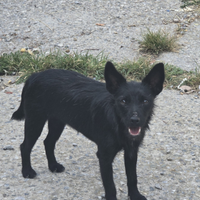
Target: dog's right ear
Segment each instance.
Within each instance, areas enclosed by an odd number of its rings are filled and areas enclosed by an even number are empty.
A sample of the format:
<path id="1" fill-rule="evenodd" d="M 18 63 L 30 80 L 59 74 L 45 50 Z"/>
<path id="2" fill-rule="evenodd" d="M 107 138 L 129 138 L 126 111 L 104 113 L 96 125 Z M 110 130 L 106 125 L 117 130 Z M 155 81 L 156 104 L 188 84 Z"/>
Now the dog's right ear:
<path id="1" fill-rule="evenodd" d="M 106 83 L 106 87 L 108 91 L 112 94 L 116 93 L 116 92 L 121 85 L 126 83 L 126 79 L 118 72 L 112 63 L 108 61 L 106 64 L 105 69 L 104 75 Z"/>

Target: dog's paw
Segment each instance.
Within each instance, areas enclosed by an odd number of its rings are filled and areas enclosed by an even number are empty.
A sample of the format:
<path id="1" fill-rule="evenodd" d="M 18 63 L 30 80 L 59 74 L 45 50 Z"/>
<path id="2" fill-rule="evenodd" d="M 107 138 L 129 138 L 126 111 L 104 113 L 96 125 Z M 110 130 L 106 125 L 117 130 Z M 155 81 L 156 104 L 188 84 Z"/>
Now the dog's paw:
<path id="1" fill-rule="evenodd" d="M 49 166 L 49 170 L 52 172 L 60 173 L 64 171 L 65 169 L 66 168 L 62 165 L 58 163 L 53 163 L 55 164 L 50 164 Z"/>
<path id="2" fill-rule="evenodd" d="M 139 193 L 138 194 L 129 196 L 129 199 L 127 200 L 147 200 L 144 196 Z"/>
<path id="3" fill-rule="evenodd" d="M 32 179 L 36 177 L 37 173 L 31 168 L 26 168 L 28 169 L 22 169 L 22 174 L 24 178 L 28 178 Z"/>

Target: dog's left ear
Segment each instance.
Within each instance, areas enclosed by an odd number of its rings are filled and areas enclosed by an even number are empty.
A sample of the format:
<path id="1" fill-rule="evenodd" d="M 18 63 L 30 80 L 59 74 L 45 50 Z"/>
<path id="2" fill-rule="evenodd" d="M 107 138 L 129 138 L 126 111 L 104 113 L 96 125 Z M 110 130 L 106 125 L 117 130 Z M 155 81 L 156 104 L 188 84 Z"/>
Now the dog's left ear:
<path id="1" fill-rule="evenodd" d="M 118 72 L 112 63 L 108 61 L 106 64 L 105 69 L 104 75 L 106 83 L 106 87 L 108 91 L 112 94 L 116 93 L 116 92 L 121 85 L 126 83 L 126 79 Z"/>
<path id="2" fill-rule="evenodd" d="M 156 96 L 157 95 L 162 91 L 163 87 L 163 85 L 165 77 L 164 69 L 164 65 L 163 63 L 159 63 L 157 64 L 153 67 L 149 73 L 142 81 L 143 84 L 150 86 L 151 89 L 153 94 Z"/>

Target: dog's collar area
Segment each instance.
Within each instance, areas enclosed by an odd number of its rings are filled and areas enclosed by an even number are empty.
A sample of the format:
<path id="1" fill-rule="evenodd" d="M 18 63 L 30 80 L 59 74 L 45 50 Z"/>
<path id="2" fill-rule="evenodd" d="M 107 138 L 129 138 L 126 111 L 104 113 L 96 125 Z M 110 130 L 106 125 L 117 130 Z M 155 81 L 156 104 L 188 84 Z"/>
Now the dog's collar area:
<path id="1" fill-rule="evenodd" d="M 130 127 L 128 130 L 130 134 L 130 135 L 135 136 L 139 135 L 141 130 L 141 127 Z"/>

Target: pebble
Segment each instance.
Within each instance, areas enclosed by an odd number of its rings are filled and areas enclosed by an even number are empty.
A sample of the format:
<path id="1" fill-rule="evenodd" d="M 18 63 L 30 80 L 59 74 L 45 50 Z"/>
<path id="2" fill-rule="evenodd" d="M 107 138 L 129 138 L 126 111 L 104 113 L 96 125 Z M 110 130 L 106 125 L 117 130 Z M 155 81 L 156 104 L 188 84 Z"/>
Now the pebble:
<path id="1" fill-rule="evenodd" d="M 166 154 L 170 154 L 171 152 L 172 151 L 168 150 L 167 149 Z"/>
<path id="2" fill-rule="evenodd" d="M 10 105 L 10 109 L 15 109 L 15 106 L 14 105 Z"/>
<path id="3" fill-rule="evenodd" d="M 66 53 L 69 53 L 70 51 L 70 49 L 66 49 Z"/>
<path id="4" fill-rule="evenodd" d="M 175 19 L 173 20 L 175 23 L 179 23 L 181 21 L 179 19 Z"/>
<path id="5" fill-rule="evenodd" d="M 6 146 L 2 148 L 4 149 L 2 150 L 6 150 L 4 151 L 9 150 L 13 150 L 15 149 L 11 146 Z"/>
<path id="6" fill-rule="evenodd" d="M 162 187 L 161 186 L 157 184 L 156 186 L 155 184 L 155 188 L 159 190 L 162 190 Z"/>
<path id="7" fill-rule="evenodd" d="M 57 44 L 58 47 L 62 47 L 65 46 L 61 43 Z"/>

